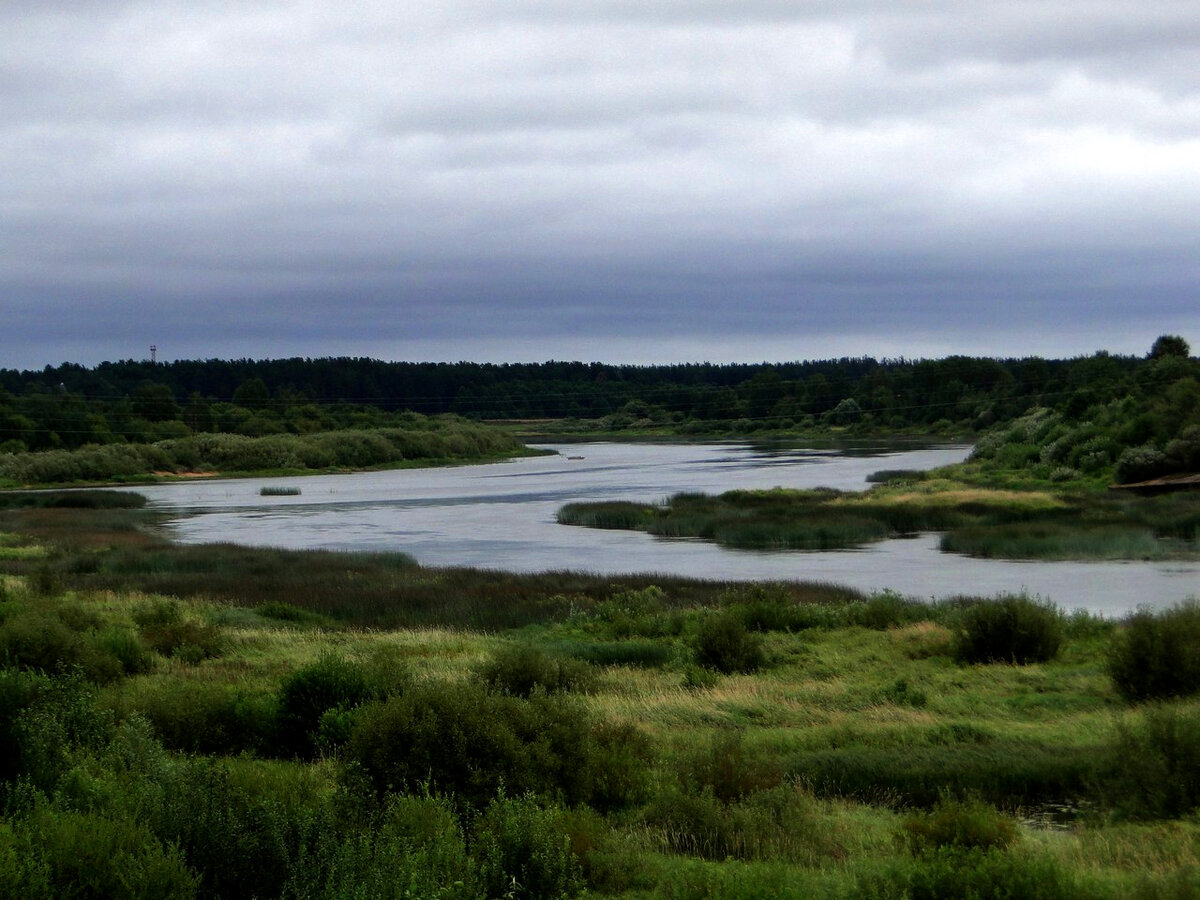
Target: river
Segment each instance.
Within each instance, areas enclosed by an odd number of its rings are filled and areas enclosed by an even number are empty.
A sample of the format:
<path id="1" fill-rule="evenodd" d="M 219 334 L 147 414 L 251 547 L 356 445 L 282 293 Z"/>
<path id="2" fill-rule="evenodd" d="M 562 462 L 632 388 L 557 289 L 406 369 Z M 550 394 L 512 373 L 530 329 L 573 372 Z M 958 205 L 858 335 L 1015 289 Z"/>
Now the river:
<path id="1" fill-rule="evenodd" d="M 616 499 L 658 501 L 680 491 L 719 492 L 736 488 L 806 487 L 865 488 L 868 474 L 881 469 L 926 469 L 963 460 L 971 448 L 960 444 L 899 448 L 869 445 L 833 450 L 760 447 L 749 444 L 652 444 L 592 443 L 545 446 L 558 454 L 483 465 L 285 478 L 196 481 L 139 487 L 154 508 L 168 513 L 172 537 L 185 544 L 224 541 L 258 546 L 406 552 L 426 566 L 464 566 L 515 571 L 577 570 L 605 574 L 645 572 L 734 581 L 793 580 L 834 582 L 866 590 L 891 589 L 919 599 L 1025 592 L 1063 607 L 1119 616 L 1142 605 L 1161 609 L 1200 593 L 1200 565 L 1191 563 L 996 561 L 940 553 L 937 534 L 887 541 L 859 550 L 828 552 L 730 550 L 702 541 L 657 538 L 640 533 L 561 526 L 554 521 L 557 508 L 570 501 Z M 261 496 L 262 487 L 300 489 L 296 496 Z"/>

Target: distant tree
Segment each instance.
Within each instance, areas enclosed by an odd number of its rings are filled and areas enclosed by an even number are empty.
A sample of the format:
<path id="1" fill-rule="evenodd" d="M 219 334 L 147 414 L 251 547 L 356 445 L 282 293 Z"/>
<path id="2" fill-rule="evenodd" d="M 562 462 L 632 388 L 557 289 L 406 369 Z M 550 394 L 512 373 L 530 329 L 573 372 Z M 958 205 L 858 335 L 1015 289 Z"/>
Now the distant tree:
<path id="1" fill-rule="evenodd" d="M 852 398 L 845 398 L 839 402 L 835 408 L 826 414 L 830 422 L 836 426 L 842 426 L 854 424 L 861 420 L 863 416 L 863 411 L 858 403 Z"/>
<path id="2" fill-rule="evenodd" d="M 1177 335 L 1162 335 L 1156 339 L 1149 353 L 1150 359 L 1159 359 L 1165 357 L 1177 357 L 1188 358 L 1190 354 L 1190 346 L 1185 339 Z"/>
<path id="3" fill-rule="evenodd" d="M 146 380 L 136 388 L 131 397 L 134 415 L 139 416 L 151 422 L 160 422 L 177 418 L 180 412 L 172 391 L 167 385 Z"/>
<path id="4" fill-rule="evenodd" d="M 270 398 L 270 392 L 265 382 L 261 378 L 255 377 L 242 382 L 235 390 L 232 399 L 235 404 L 249 408 L 256 409 L 265 407 Z"/>

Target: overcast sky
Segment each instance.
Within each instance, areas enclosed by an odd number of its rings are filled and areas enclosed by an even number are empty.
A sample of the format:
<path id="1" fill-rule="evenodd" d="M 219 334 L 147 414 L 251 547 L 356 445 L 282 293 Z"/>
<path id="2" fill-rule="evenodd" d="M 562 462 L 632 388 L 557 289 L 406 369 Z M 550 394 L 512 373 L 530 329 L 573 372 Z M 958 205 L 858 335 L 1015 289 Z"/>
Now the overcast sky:
<path id="1" fill-rule="evenodd" d="M 153 342 L 161 359 L 348 355 L 439 360 L 749 361 L 858 356 L 1144 354 L 1157 334 L 1178 333 L 1200 346 L 1200 3 L 1189 0 L 913 0 L 591 0 L 426 0 L 422 2 L 151 0 L 0 1 L 0 368 L 146 357 Z"/>

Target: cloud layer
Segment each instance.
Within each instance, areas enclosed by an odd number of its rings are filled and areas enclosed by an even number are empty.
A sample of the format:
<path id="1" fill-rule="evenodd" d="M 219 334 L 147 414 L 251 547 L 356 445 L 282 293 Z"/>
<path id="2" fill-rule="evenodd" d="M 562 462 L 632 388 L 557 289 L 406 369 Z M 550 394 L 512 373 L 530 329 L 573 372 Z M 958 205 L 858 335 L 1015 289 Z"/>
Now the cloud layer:
<path id="1" fill-rule="evenodd" d="M 153 341 L 172 357 L 364 354 L 392 358 L 750 359 L 851 354 L 1143 352 L 1163 330 L 1200 338 L 1196 250 L 1200 235 L 1200 2 L 808 2 L 431 2 L 414 11 L 390 4 L 292 0 L 259 3 L 90 1 L 0 10 L 0 280 L 6 323 L 0 367 L 141 355 Z"/>

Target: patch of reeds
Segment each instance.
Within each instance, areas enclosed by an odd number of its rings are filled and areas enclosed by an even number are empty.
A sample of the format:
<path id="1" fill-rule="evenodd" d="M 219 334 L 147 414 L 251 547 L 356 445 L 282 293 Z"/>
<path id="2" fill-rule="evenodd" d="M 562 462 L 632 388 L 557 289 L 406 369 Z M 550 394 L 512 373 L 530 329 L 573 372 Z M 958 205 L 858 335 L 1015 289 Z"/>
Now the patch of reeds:
<path id="1" fill-rule="evenodd" d="M 605 529 L 638 529 L 655 514 L 657 508 L 651 505 L 622 501 L 611 501 L 602 503 L 574 503 L 568 504 L 559 509 L 556 515 L 556 520 L 559 524 L 572 525 Z"/>
<path id="2" fill-rule="evenodd" d="M 647 669 L 661 669 L 675 660 L 678 654 L 674 646 L 663 641 L 643 639 L 624 640 L 574 641 L 557 643 L 554 647 L 557 651 L 603 668 L 624 666 Z"/>
<path id="3" fill-rule="evenodd" d="M 876 484 L 906 484 L 924 481 L 929 478 L 929 473 L 924 470 L 902 469 L 885 469 L 868 474 L 866 482 Z"/>
<path id="4" fill-rule="evenodd" d="M 1053 799 L 1089 797 L 1098 781 L 1103 754 L 1100 746 L 1067 746 L 993 739 L 982 743 L 972 740 L 960 743 L 905 747 L 902 753 L 891 747 L 853 746 L 796 754 L 786 760 L 786 771 L 820 795 L 852 798 L 863 802 L 930 807 L 948 795 L 958 798 L 977 797 L 999 806 L 1012 808 Z"/>
<path id="5" fill-rule="evenodd" d="M 867 494 L 849 494 L 828 490 L 731 491 L 717 496 L 689 493 L 674 495 L 663 505 L 616 502 L 576 503 L 559 510 L 560 523 L 637 530 L 662 537 L 703 539 L 739 549 L 820 551 L 852 548 L 889 538 L 931 531 L 944 532 L 942 550 L 981 557 L 1051 559 L 1159 559 L 1193 555 L 1200 551 L 1200 499 L 1181 497 L 1142 499 L 1089 494 L 1055 495 L 1047 492 L 980 489 L 932 479 L 909 490 L 893 481 Z"/>
<path id="6" fill-rule="evenodd" d="M 260 496 L 297 496 L 301 495 L 301 489 L 297 487 L 273 486 L 262 486 L 259 491 Z"/>
<path id="7" fill-rule="evenodd" d="M 1175 544 L 1161 540 L 1148 528 L 1117 525 L 1093 525 L 1077 522 L 1052 521 L 960 528 L 945 533 L 940 540 L 941 551 L 982 558 L 1059 560 L 1076 559 L 1090 560 L 1161 559 L 1179 555 L 1182 549 Z"/>

